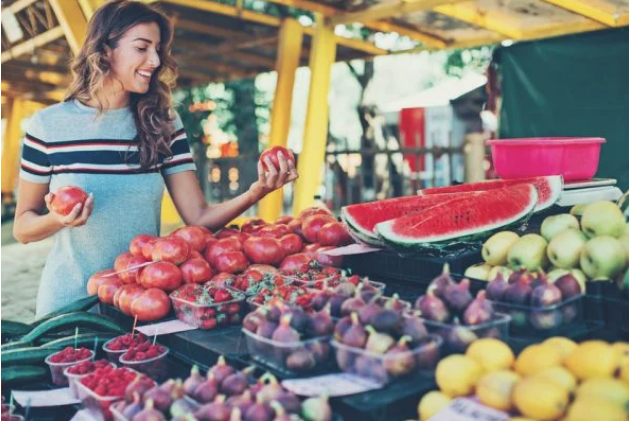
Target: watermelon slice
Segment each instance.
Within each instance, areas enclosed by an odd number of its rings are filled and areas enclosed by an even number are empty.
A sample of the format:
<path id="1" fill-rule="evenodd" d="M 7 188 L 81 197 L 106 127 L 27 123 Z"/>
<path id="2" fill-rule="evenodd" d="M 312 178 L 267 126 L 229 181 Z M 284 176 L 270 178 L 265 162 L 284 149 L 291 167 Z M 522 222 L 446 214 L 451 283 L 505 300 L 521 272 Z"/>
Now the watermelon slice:
<path id="1" fill-rule="evenodd" d="M 473 197 L 462 200 L 447 202 L 419 213 L 376 224 L 376 231 L 387 244 L 403 248 L 426 248 L 449 244 L 456 242 L 476 241 L 485 237 L 497 230 L 519 222 L 531 214 L 537 204 L 537 192 L 532 184 L 521 184 L 483 192 Z"/>
<path id="2" fill-rule="evenodd" d="M 421 212 L 434 206 L 455 200 L 461 200 L 465 198 L 479 194 L 478 192 L 466 192 L 459 194 L 445 194 L 425 196 L 412 196 L 389 199 L 362 204 L 356 204 L 343 207 L 341 211 L 341 217 L 348 227 L 355 240 L 372 245 L 379 246 L 385 245 L 377 235 L 374 229 L 376 224 L 393 219 Z"/>
<path id="3" fill-rule="evenodd" d="M 449 186 L 423 189 L 418 192 L 419 195 L 429 195 L 447 193 L 455 193 L 475 191 L 483 191 L 521 184 L 533 184 L 537 191 L 539 197 L 535 212 L 538 212 L 551 206 L 559 200 L 563 189 L 563 178 L 560 174 L 553 176 L 545 176 L 514 179 L 496 180 L 492 180 Z"/>

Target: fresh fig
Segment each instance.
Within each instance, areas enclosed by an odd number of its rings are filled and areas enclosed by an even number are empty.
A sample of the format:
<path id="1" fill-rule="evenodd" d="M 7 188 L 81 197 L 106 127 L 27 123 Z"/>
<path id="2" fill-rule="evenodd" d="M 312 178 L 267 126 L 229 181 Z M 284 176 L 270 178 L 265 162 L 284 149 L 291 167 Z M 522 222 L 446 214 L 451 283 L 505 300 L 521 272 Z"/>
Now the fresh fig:
<path id="1" fill-rule="evenodd" d="M 242 394 L 236 396 L 232 396 L 227 399 L 226 403 L 229 407 L 234 408 L 238 408 L 241 413 L 246 413 L 246 411 L 250 406 L 254 404 L 254 401 L 252 397 L 251 391 L 247 390 Z"/>
<path id="2" fill-rule="evenodd" d="M 509 285 L 509 287 L 505 289 L 503 296 L 503 301 L 509 303 L 524 305 L 528 304 L 530 298 L 531 292 L 531 288 L 527 283 L 521 282 L 516 282 L 516 283 Z"/>
<path id="3" fill-rule="evenodd" d="M 358 293 L 344 301 L 341 307 L 341 316 L 346 316 L 354 312 L 358 312 L 360 308 L 366 305 L 366 304 Z"/>
<path id="4" fill-rule="evenodd" d="M 428 334 L 427 330 L 424 324 L 420 318 L 415 315 L 405 315 L 402 320 L 402 332 L 403 336 L 409 336 L 411 344 L 415 345 L 423 338 Z"/>
<path id="5" fill-rule="evenodd" d="M 471 330 L 463 326 L 453 326 L 447 333 L 446 339 L 446 343 L 448 347 L 452 352 L 459 353 L 464 353 L 469 345 L 474 341 L 478 339 L 477 335 Z"/>
<path id="6" fill-rule="evenodd" d="M 306 332 L 309 337 L 314 338 L 326 336 L 330 336 L 334 330 L 334 322 L 331 317 L 330 312 L 330 307 L 326 306 L 325 308 L 309 316 L 310 318 Z"/>
<path id="7" fill-rule="evenodd" d="M 277 399 L 277 397 L 284 393 L 284 389 L 282 387 L 279 383 L 276 377 L 269 373 L 265 373 L 260 379 L 266 384 L 257 392 L 256 398 L 261 397 L 264 402 L 269 402 L 273 400 Z"/>
<path id="8" fill-rule="evenodd" d="M 408 336 L 403 336 L 395 345 L 388 350 L 384 356 L 383 363 L 384 367 L 389 375 L 396 377 L 410 373 L 415 367 L 415 360 L 407 344 L 412 339 Z"/>
<path id="9" fill-rule="evenodd" d="M 381 362 L 375 358 L 368 355 L 361 355 L 356 358 L 354 365 L 354 372 L 360 376 L 372 379 L 383 384 L 387 382 L 388 378 L 387 373 L 383 366 Z"/>
<path id="10" fill-rule="evenodd" d="M 310 398 L 304 401 L 302 405 L 302 417 L 307 421 L 331 421 L 332 417 L 332 410 L 330 406 L 328 401 L 328 397 L 324 395 L 316 398 Z"/>
<path id="11" fill-rule="evenodd" d="M 333 293 L 328 289 L 323 289 L 315 294 L 312 299 L 311 304 L 314 310 L 319 311 L 323 309 L 328 303 Z"/>
<path id="12" fill-rule="evenodd" d="M 336 325 L 334 329 L 334 339 L 339 342 L 343 342 L 343 337 L 348 328 L 352 325 L 352 320 L 351 316 L 347 316 L 342 318 L 336 323 Z"/>
<path id="13" fill-rule="evenodd" d="M 351 325 L 345 332 L 342 339 L 342 343 L 350 347 L 359 348 L 364 348 L 366 344 L 368 339 L 368 335 L 365 329 L 359 322 L 358 317 L 356 313 L 352 313 L 350 317 L 352 321 Z"/>
<path id="14" fill-rule="evenodd" d="M 281 404 L 277 401 L 273 401 L 269 404 L 273 410 L 275 414 L 273 421 L 291 421 L 291 417 L 287 413 L 287 412 Z"/>
<path id="15" fill-rule="evenodd" d="M 439 343 L 432 337 L 426 337 L 421 340 L 417 347 L 422 349 L 416 353 L 416 365 L 419 370 L 433 370 L 436 366 L 440 359 L 440 350 Z"/>
<path id="16" fill-rule="evenodd" d="M 533 277 L 529 271 L 525 269 L 521 269 L 514 272 L 509 276 L 508 283 L 511 284 L 522 283 L 528 285 L 530 285 L 533 280 Z"/>
<path id="17" fill-rule="evenodd" d="M 395 341 L 390 335 L 383 333 L 377 332 L 373 326 L 369 325 L 365 329 L 369 334 L 369 336 L 365 348 L 367 351 L 378 354 L 383 354 L 388 350 L 394 345 Z"/>
<path id="18" fill-rule="evenodd" d="M 556 304 L 560 302 L 562 297 L 561 292 L 558 287 L 552 284 L 543 284 L 534 288 L 531 293 L 530 299 L 532 307 L 548 307 Z"/>
<path id="19" fill-rule="evenodd" d="M 244 416 L 244 421 L 272 421 L 274 417 L 274 412 L 272 408 L 266 403 L 262 397 L 258 394 L 256 398 L 256 402 L 252 406 L 248 408 Z"/>
<path id="20" fill-rule="evenodd" d="M 208 378 L 203 382 L 197 386 L 191 396 L 197 401 L 204 404 L 207 403 L 211 403 L 215 399 L 218 394 L 218 388 L 219 384 L 217 380 L 214 378 L 214 374 L 210 373 L 209 374 Z"/>
<path id="21" fill-rule="evenodd" d="M 245 370 L 252 371 L 254 368 L 249 368 L 241 371 L 237 372 L 226 377 L 220 385 L 219 390 L 221 394 L 228 396 L 240 395 L 247 389 L 249 384 L 248 380 L 248 374 Z"/>
<path id="22" fill-rule="evenodd" d="M 143 407 L 140 396 L 137 392 L 134 392 L 133 402 L 125 405 L 123 408 L 119 408 L 119 410 L 125 418 L 131 420 L 137 414 L 142 411 Z"/>
<path id="23" fill-rule="evenodd" d="M 503 298 L 505 290 L 510 286 L 504 279 L 502 274 L 498 273 L 494 279 L 488 283 L 486 290 L 486 295 L 489 300 L 497 301 L 501 301 Z"/>
<path id="24" fill-rule="evenodd" d="M 457 284 L 451 285 L 446 288 L 443 294 L 443 300 L 452 310 L 459 314 L 463 312 L 472 301 L 473 297 L 469 290 L 470 286 L 470 279 L 464 278 Z"/>
<path id="25" fill-rule="evenodd" d="M 463 323 L 466 325 L 479 325 L 487 322 L 492 319 L 494 312 L 493 307 L 490 301 L 486 300 L 486 291 L 482 290 L 478 292 L 477 296 L 469 305 L 463 315 Z"/>
<path id="26" fill-rule="evenodd" d="M 195 390 L 205 379 L 200 373 L 199 369 L 197 365 L 193 365 L 189 377 L 184 381 L 183 386 L 184 392 L 191 397 Z"/>
<path id="27" fill-rule="evenodd" d="M 379 312 L 373 319 L 371 324 L 376 331 L 393 335 L 397 334 L 400 330 L 402 321 L 401 315 L 395 311 L 390 309 L 386 309 Z"/>
<path id="28" fill-rule="evenodd" d="M 186 415 L 186 414 L 190 414 L 197 410 L 200 406 L 195 402 L 189 399 L 185 398 L 179 398 L 173 402 L 170 408 L 170 413 L 172 417 L 178 417 L 178 416 L 182 417 Z"/>
<path id="29" fill-rule="evenodd" d="M 530 314 L 529 319 L 532 326 L 539 330 L 549 330 L 557 327 L 561 325 L 563 320 L 562 312 L 555 310 L 553 311 L 535 311 Z"/>
<path id="30" fill-rule="evenodd" d="M 141 397 L 143 397 L 144 393 L 149 390 L 155 386 L 155 382 L 147 376 L 137 376 L 125 389 L 124 397 L 127 402 L 133 402 L 136 393 Z"/>
<path id="31" fill-rule="evenodd" d="M 243 327 L 251 332 L 255 333 L 262 322 L 266 317 L 267 309 L 264 307 L 262 307 L 257 310 L 248 314 L 243 320 Z"/>
<path id="32" fill-rule="evenodd" d="M 225 396 L 219 395 L 214 402 L 203 405 L 198 409 L 194 412 L 194 416 L 200 421 L 229 421 L 231 412 L 231 408 L 225 404 Z"/>
<path id="33" fill-rule="evenodd" d="M 167 411 L 170 406 L 172 402 L 171 395 L 167 390 L 161 389 L 159 386 L 155 386 L 144 393 L 143 398 L 145 405 L 150 400 L 152 403 L 152 407 L 160 411 Z"/>
<path id="34" fill-rule="evenodd" d="M 567 274 L 557 279 L 554 284 L 561 292 L 563 299 L 566 300 L 575 296 L 582 294 L 581 286 L 576 279 L 572 274 Z"/>
<path id="35" fill-rule="evenodd" d="M 232 408 L 231 411 L 229 421 L 243 421 L 242 414 L 242 410 L 241 412 L 240 408 Z"/>
<path id="36" fill-rule="evenodd" d="M 432 280 L 428 288 L 428 291 L 432 291 L 434 295 L 439 298 L 443 298 L 443 294 L 448 286 L 456 285 L 454 281 L 450 275 L 449 264 L 445 263 L 443 267 L 442 272 L 439 276 Z"/>
<path id="37" fill-rule="evenodd" d="M 402 313 L 407 310 L 407 304 L 406 304 L 402 301 L 397 293 L 394 293 L 393 296 L 384 303 L 384 308 L 398 313 Z"/>
<path id="38" fill-rule="evenodd" d="M 297 351 L 291 353 L 286 360 L 286 367 L 290 370 L 297 372 L 304 372 L 312 370 L 315 367 L 316 363 L 314 355 L 309 351 L 304 349 Z"/>
<path id="39" fill-rule="evenodd" d="M 297 306 L 294 306 L 289 308 L 285 311 L 285 315 L 290 315 L 290 326 L 294 329 L 299 333 L 305 333 L 309 326 L 310 320 L 302 308 Z"/>
<path id="40" fill-rule="evenodd" d="M 380 293 L 377 288 L 376 288 L 370 284 L 367 278 L 364 278 L 363 282 L 357 287 L 357 292 L 365 303 L 369 303 L 370 302 L 380 295 Z"/>
<path id="41" fill-rule="evenodd" d="M 451 318 L 451 316 L 447 306 L 441 299 L 437 297 L 433 291 L 429 290 L 424 296 L 419 297 L 415 304 L 415 308 L 421 312 L 421 316 L 426 319 L 442 323 L 448 322 Z"/>
<path id="42" fill-rule="evenodd" d="M 284 313 L 285 309 L 283 303 L 279 301 L 274 301 L 267 307 L 267 313 L 266 317 L 268 321 L 275 323 L 279 323 L 280 319 Z"/>
<path id="43" fill-rule="evenodd" d="M 162 413 L 158 410 L 154 408 L 154 403 L 150 398 L 145 401 L 144 408 L 135 415 L 133 416 L 132 421 L 166 421 L 166 419 Z"/>
<path id="44" fill-rule="evenodd" d="M 274 322 L 265 319 L 261 322 L 256 331 L 256 334 L 264 338 L 270 339 L 273 335 L 275 331 L 278 327 L 278 324 Z"/>
<path id="45" fill-rule="evenodd" d="M 292 314 L 285 314 L 280 320 L 280 324 L 274 332 L 271 338 L 274 341 L 282 343 L 292 343 L 300 341 L 300 335 L 298 331 L 291 327 L 290 323 L 292 318 Z"/>
<path id="46" fill-rule="evenodd" d="M 365 325 L 371 324 L 375 316 L 382 311 L 382 307 L 374 301 L 368 303 L 357 311 L 360 322 Z"/>
<path id="47" fill-rule="evenodd" d="M 207 374 L 208 379 L 211 376 L 220 384 L 226 377 L 234 373 L 235 369 L 227 364 L 225 360 L 224 356 L 220 355 L 217 362 L 213 367 L 211 367 Z"/>
<path id="48" fill-rule="evenodd" d="M 276 397 L 275 401 L 281 404 L 284 409 L 287 413 L 297 414 L 301 412 L 302 405 L 301 401 L 297 396 L 289 392 L 285 392 Z"/>
<path id="49" fill-rule="evenodd" d="M 341 313 L 341 309 L 344 302 L 348 297 L 341 295 L 335 292 L 330 298 L 328 302 L 330 305 L 330 313 L 332 317 L 342 317 Z"/>

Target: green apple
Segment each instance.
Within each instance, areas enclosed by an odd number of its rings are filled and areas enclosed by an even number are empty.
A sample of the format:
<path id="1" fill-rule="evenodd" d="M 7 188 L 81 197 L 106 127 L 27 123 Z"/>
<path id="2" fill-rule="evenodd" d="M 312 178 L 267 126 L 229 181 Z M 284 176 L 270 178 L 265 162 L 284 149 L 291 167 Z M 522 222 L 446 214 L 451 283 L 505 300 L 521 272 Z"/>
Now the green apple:
<path id="1" fill-rule="evenodd" d="M 598 278 L 613 278 L 625 268 L 626 260 L 625 251 L 621 242 L 616 238 L 609 236 L 600 236 L 588 240 L 581 251 L 580 262 L 581 268 L 586 275 L 591 279 Z"/>
<path id="2" fill-rule="evenodd" d="M 548 243 L 541 235 L 535 234 L 527 234 L 518 239 L 511 247 L 508 254 L 508 262 L 510 267 L 516 270 L 525 268 L 530 271 L 547 268 L 548 262 L 546 251 Z"/>
<path id="3" fill-rule="evenodd" d="M 570 213 L 571 215 L 580 217 L 583 213 L 584 210 L 587 205 L 588 204 L 579 204 L 575 205 L 571 208 Z"/>
<path id="4" fill-rule="evenodd" d="M 472 278 L 480 280 L 487 281 L 488 279 L 488 274 L 492 268 L 489 264 L 481 263 L 483 264 L 478 264 L 468 267 L 465 271 L 464 276 L 468 278 Z"/>
<path id="5" fill-rule="evenodd" d="M 579 229 L 570 228 L 555 236 L 550 242 L 547 248 L 547 255 L 552 265 L 558 268 L 569 269 L 579 266 L 580 252 L 587 240 L 586 236 Z"/>
<path id="6" fill-rule="evenodd" d="M 585 209 L 581 218 L 581 224 L 583 232 L 590 238 L 601 236 L 610 236 L 618 238 L 624 233 L 626 224 L 624 215 L 620 209 L 615 203 L 607 201 L 600 201 L 589 204 Z"/>
<path id="7" fill-rule="evenodd" d="M 555 236 L 569 228 L 579 229 L 579 222 L 575 216 L 570 214 L 559 214 L 561 215 L 550 216 L 545 218 L 541 226 L 541 234 L 546 240 L 550 242 Z"/>
<path id="8" fill-rule="evenodd" d="M 508 255 L 509 248 L 520 238 L 518 234 L 510 231 L 502 231 L 493 235 L 483 244 L 482 251 L 482 257 L 487 263 L 493 266 L 506 264 Z"/>
<path id="9" fill-rule="evenodd" d="M 513 272 L 513 270 L 506 266 L 494 266 L 490 271 L 488 277 L 488 281 L 492 281 L 493 280 L 501 273 L 502 277 L 505 281 L 509 279 L 509 278 Z"/>

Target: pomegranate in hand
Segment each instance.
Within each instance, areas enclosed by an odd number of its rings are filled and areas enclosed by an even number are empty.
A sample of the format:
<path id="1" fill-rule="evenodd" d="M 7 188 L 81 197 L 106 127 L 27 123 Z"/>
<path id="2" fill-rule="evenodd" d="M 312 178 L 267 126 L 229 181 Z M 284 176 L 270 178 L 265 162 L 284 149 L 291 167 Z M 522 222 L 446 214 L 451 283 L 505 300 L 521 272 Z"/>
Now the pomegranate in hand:
<path id="1" fill-rule="evenodd" d="M 75 186 L 66 186 L 58 189 L 52 195 L 50 204 L 53 211 L 58 214 L 66 216 L 72 211 L 77 204 L 84 205 L 88 198 L 88 194 L 80 188 Z"/>

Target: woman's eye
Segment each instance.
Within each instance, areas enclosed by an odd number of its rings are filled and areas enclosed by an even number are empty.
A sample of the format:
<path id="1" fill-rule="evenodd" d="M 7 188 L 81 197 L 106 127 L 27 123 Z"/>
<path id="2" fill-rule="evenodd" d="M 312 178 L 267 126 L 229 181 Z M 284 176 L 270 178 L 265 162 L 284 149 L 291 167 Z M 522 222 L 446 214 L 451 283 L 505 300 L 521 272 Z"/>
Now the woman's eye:
<path id="1" fill-rule="evenodd" d="M 147 48 L 142 48 L 136 47 L 136 50 L 139 51 L 147 51 Z"/>

